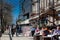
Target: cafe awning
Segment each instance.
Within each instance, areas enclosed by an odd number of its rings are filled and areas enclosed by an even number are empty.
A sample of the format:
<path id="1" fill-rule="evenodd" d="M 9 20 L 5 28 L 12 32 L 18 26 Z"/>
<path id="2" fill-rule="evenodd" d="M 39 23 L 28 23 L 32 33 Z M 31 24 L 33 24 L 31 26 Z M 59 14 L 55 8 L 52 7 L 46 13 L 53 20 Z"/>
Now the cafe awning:
<path id="1" fill-rule="evenodd" d="M 37 18 L 40 16 L 38 15 L 34 17 L 29 18 L 31 19 L 29 20 Z"/>
<path id="2" fill-rule="evenodd" d="M 20 23 L 21 24 L 29 24 L 29 19 L 26 19 L 26 20 Z"/>

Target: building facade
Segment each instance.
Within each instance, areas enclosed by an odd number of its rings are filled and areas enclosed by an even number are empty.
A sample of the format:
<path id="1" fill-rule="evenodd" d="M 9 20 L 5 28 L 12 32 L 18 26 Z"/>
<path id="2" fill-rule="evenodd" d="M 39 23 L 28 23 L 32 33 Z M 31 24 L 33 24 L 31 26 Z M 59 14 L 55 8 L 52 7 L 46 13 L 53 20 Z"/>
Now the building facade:
<path id="1" fill-rule="evenodd" d="M 32 9 L 31 10 L 32 6 L 31 0 L 24 0 L 22 3 L 22 13 L 20 15 L 20 19 L 22 19 L 24 21 L 20 23 L 23 23 L 21 24 L 28 23 L 29 25 L 29 17 L 31 13 Z"/>
<path id="2" fill-rule="evenodd" d="M 23 4 L 22 10 L 23 14 L 22 12 L 23 16 L 24 20 L 25 20 L 29 19 L 29 23 L 33 26 L 36 25 L 40 25 L 41 28 L 44 23 L 46 26 L 47 26 L 60 25 L 60 16 L 58 16 L 60 13 L 60 7 L 59 9 L 60 5 L 60 0 L 28 0 L 30 1 L 26 0 L 25 0 Z M 27 3 L 26 4 L 26 2 L 27 2 Z"/>
<path id="3" fill-rule="evenodd" d="M 32 13 L 30 14 L 30 18 L 32 18 L 30 21 L 33 25 L 36 24 L 38 25 L 40 20 L 40 26 L 42 26 L 44 24 L 48 26 L 53 26 L 55 23 L 55 25 L 59 25 L 60 23 L 59 24 L 60 20 L 60 16 L 58 16 L 60 13 L 59 14 L 60 8 L 59 9 L 60 5 L 60 0 L 32 0 Z M 40 9 L 39 10 L 39 8 L 40 8 Z M 39 17 L 36 17 L 37 16 Z"/>

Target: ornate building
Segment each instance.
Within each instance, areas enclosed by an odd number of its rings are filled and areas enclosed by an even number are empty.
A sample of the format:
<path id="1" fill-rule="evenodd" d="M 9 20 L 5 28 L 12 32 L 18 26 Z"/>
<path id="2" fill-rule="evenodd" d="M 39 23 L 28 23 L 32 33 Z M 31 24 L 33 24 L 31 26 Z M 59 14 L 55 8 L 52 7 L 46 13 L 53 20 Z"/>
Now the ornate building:
<path id="1" fill-rule="evenodd" d="M 41 27 L 43 23 L 44 24 L 48 26 L 59 25 L 60 23 L 60 16 L 58 16 L 60 13 L 60 7 L 59 9 L 60 5 L 60 0 L 32 0 L 32 13 L 30 15 L 31 21 L 30 19 L 31 24 L 35 25 L 34 24 L 40 25 L 38 24 L 40 24 Z M 39 22 L 40 22 L 41 23 L 39 23 Z"/>
<path id="2" fill-rule="evenodd" d="M 23 20 L 24 21 L 19 24 L 27 24 L 28 23 L 29 25 L 29 16 L 32 10 L 31 7 L 32 9 L 32 5 L 31 0 L 24 0 L 22 3 L 22 7 L 21 5 L 22 9 L 22 13 L 20 13 L 19 18 Z"/>

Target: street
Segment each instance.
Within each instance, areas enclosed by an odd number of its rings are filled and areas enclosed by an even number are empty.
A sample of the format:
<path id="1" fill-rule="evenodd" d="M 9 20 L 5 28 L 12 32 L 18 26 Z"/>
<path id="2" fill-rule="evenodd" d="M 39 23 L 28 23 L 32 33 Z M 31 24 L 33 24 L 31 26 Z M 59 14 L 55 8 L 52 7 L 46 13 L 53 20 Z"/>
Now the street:
<path id="1" fill-rule="evenodd" d="M 0 40 L 60 40 L 60 0 L 0 0 Z"/>
<path id="2" fill-rule="evenodd" d="M 12 36 L 12 40 L 33 40 L 33 38 L 31 37 L 24 37 L 22 36 L 18 37 L 14 36 L 13 38 Z M 1 40 L 10 40 L 9 35 L 3 35 L 1 38 Z"/>

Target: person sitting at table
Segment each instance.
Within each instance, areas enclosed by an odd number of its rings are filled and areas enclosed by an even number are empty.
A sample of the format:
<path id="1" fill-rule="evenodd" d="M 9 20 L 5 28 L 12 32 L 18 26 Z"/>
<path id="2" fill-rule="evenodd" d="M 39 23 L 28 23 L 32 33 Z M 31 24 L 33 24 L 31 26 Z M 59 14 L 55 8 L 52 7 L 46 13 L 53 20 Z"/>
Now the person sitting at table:
<path id="1" fill-rule="evenodd" d="M 60 25 L 58 25 L 56 29 L 55 31 L 54 29 L 53 35 L 56 35 L 52 37 L 54 37 L 54 39 L 59 40 L 60 30 Z"/>
<path id="2" fill-rule="evenodd" d="M 47 36 L 49 33 L 50 35 L 50 33 L 47 27 L 46 27 L 44 31 L 43 32 L 43 36 Z"/>
<path id="3" fill-rule="evenodd" d="M 41 34 L 40 33 L 40 30 L 38 26 L 37 26 L 34 34 L 37 35 Z"/>
<path id="4" fill-rule="evenodd" d="M 55 30 L 54 29 L 53 35 L 60 35 L 60 28 L 59 24 Z"/>
<path id="5" fill-rule="evenodd" d="M 34 34 L 36 29 L 37 28 L 33 27 L 32 26 L 31 31 L 32 36 L 34 36 Z"/>
<path id="6" fill-rule="evenodd" d="M 43 35 L 43 30 L 44 32 L 45 27 L 42 27 L 40 31 L 40 35 Z"/>

